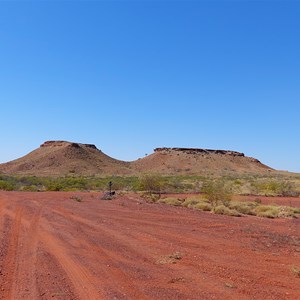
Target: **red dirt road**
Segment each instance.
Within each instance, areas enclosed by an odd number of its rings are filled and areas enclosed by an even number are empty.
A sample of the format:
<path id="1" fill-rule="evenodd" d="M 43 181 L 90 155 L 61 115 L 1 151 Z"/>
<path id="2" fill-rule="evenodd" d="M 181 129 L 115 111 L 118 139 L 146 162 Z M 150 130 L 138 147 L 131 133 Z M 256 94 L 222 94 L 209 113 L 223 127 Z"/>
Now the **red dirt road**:
<path id="1" fill-rule="evenodd" d="M 135 195 L 120 196 L 112 201 L 99 201 L 96 193 L 78 193 L 46 192 L 40 193 L 0 192 L 0 299 L 181 299 L 276 299 L 300 299 L 300 279 L 292 270 L 294 266 L 300 268 L 300 219 L 278 219 L 274 220 L 252 217 L 237 218 L 217 215 L 159 204 L 149 204 Z M 71 199 L 71 195 L 81 195 L 82 203 Z"/>

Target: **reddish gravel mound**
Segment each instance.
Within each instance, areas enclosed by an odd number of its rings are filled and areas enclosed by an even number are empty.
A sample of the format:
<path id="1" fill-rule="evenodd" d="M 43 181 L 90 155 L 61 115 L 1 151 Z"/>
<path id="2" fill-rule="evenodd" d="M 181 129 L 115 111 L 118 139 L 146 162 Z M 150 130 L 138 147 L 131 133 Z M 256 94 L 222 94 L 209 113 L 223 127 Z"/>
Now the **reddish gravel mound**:
<path id="1" fill-rule="evenodd" d="M 135 195 L 121 196 L 111 201 L 101 201 L 97 193 L 78 193 L 46 192 L 42 193 L 0 192 L 0 229 L 1 233 L 0 254 L 0 299 L 177 299 L 294 299 L 300 299 L 300 279 L 295 272 L 295 268 L 300 266 L 300 219 L 280 219 L 272 220 L 254 217 L 237 218 L 217 215 L 159 204 L 149 204 Z"/>
<path id="2" fill-rule="evenodd" d="M 222 175 L 243 174 L 247 173 L 256 174 L 268 174 L 273 170 L 256 159 L 246 156 L 242 153 L 234 151 L 182 148 L 157 148 L 153 154 L 138 160 L 131 162 L 127 162 L 114 159 L 105 154 L 99 150 L 93 145 L 76 143 L 61 141 L 48 141 L 43 144 L 37 149 L 25 156 L 10 162 L 4 164 L 0 164 L 0 173 L 11 174 L 40 176 L 93 175 L 138 175 L 142 173 L 158 173 L 164 175 Z"/>
<path id="3" fill-rule="evenodd" d="M 132 163 L 132 167 L 141 172 L 152 172 L 173 175 L 179 174 L 202 175 L 212 174 L 219 175 L 243 173 L 266 174 L 274 170 L 263 164 L 257 159 L 246 156 L 242 153 L 234 151 L 220 150 L 185 148 L 157 148 L 154 153 L 142 159 L 136 161 Z"/>
<path id="4" fill-rule="evenodd" d="M 33 175 L 38 176 L 62 176 L 75 174 L 80 175 L 126 175 L 130 174 L 129 163 L 114 159 L 108 156 L 91 144 L 84 144 L 61 141 L 48 141 L 43 144 L 37 149 L 23 157 L 13 161 L 0 165 L 0 171 L 7 174 Z"/>

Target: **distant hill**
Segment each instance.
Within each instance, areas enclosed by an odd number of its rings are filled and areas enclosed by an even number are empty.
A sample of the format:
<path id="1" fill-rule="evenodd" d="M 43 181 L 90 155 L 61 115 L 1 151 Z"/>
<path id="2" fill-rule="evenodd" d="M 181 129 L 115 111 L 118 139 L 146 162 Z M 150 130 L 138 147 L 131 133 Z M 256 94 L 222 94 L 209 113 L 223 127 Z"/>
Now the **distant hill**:
<path id="1" fill-rule="evenodd" d="M 142 159 L 132 162 L 132 168 L 140 172 L 150 172 L 166 174 L 179 174 L 202 175 L 214 174 L 215 175 L 222 175 L 234 173 L 244 173 L 265 174 L 271 172 L 273 169 L 263 164 L 257 159 L 246 156 L 242 153 L 234 151 L 187 148 L 156 148 L 154 153 Z"/>
<path id="2" fill-rule="evenodd" d="M 63 141 L 47 141 L 40 146 L 39 148 L 20 158 L 4 164 L 0 164 L 0 172 L 8 174 L 30 175 L 41 176 L 52 176 L 81 175 L 89 176 L 92 175 L 129 175 L 132 173 L 129 168 L 129 163 L 111 158 L 99 150 L 95 145 L 75 143 Z"/>
<path id="3" fill-rule="evenodd" d="M 235 151 L 185 148 L 159 148 L 155 149 L 153 154 L 137 160 L 130 162 L 121 161 L 108 156 L 91 144 L 84 144 L 62 141 L 46 141 L 39 148 L 20 158 L 0 165 L 0 172 L 6 174 L 45 176 L 58 176 L 79 175 L 88 176 L 97 175 L 101 176 L 114 175 L 136 175 L 144 173 L 158 173 L 164 175 L 219 175 L 242 174 L 250 173 L 255 174 L 267 174 L 274 170 L 255 159 Z"/>

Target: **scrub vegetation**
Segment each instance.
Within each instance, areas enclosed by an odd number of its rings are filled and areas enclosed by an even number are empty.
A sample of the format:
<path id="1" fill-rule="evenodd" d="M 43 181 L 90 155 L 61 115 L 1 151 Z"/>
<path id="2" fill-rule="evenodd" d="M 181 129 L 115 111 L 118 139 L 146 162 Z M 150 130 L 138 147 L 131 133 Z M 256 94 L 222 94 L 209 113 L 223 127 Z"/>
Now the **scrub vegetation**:
<path id="1" fill-rule="evenodd" d="M 85 191 L 92 190 L 99 191 L 107 189 L 108 182 L 112 181 L 114 190 L 133 191 L 143 191 L 149 194 L 180 193 L 206 193 L 214 207 L 219 201 L 227 201 L 230 195 L 244 195 L 300 197 L 300 174 L 293 175 L 259 176 L 250 175 L 238 176 L 195 176 L 189 175 L 163 176 L 156 174 L 146 174 L 139 176 L 109 176 L 105 177 L 89 176 L 46 177 L 26 176 L 9 176 L 0 174 L 0 190 L 37 191 Z"/>
<path id="2" fill-rule="evenodd" d="M 143 197 L 152 202 L 168 204 L 174 206 L 180 206 L 225 215 L 235 216 L 250 215 L 269 218 L 286 217 L 296 217 L 300 212 L 300 208 L 288 206 L 270 205 L 264 205 L 258 197 L 261 196 L 281 196 L 300 197 L 300 177 L 296 175 L 271 177 L 255 176 L 226 177 L 178 176 L 162 176 L 155 174 L 145 174 L 139 177 L 123 177 L 119 176 L 109 177 L 62 177 L 58 178 L 27 176 L 12 176 L 0 175 L 0 190 L 13 191 L 29 191 L 33 192 L 52 191 L 103 191 L 107 190 L 108 184 L 111 180 L 113 183 L 113 189 L 119 192 L 125 192 L 130 191 L 142 193 Z M 232 201 L 232 195 L 257 195 L 257 199 L 250 201 Z M 181 194 L 188 194 L 195 193 L 194 197 L 165 196 L 165 194 Z"/>

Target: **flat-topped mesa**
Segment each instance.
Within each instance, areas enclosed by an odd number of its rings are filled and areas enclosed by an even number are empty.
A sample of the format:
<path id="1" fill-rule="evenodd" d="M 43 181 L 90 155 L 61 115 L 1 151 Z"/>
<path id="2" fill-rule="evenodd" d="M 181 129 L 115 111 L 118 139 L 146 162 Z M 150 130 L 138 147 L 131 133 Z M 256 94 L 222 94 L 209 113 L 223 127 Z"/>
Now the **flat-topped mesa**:
<path id="1" fill-rule="evenodd" d="M 224 150 L 214 150 L 210 149 L 190 148 L 172 148 L 164 147 L 162 148 L 158 148 L 154 149 L 154 152 L 165 152 L 169 153 L 174 151 L 177 152 L 182 152 L 186 154 L 218 154 L 234 156 L 239 156 L 243 157 L 245 156 L 244 153 L 236 152 L 238 151 Z"/>
<path id="2" fill-rule="evenodd" d="M 69 146 L 74 148 L 78 148 L 82 146 L 89 148 L 95 149 L 100 151 L 95 145 L 91 144 L 84 144 L 71 142 L 65 141 L 47 141 L 40 145 L 40 147 L 56 147 Z"/>

